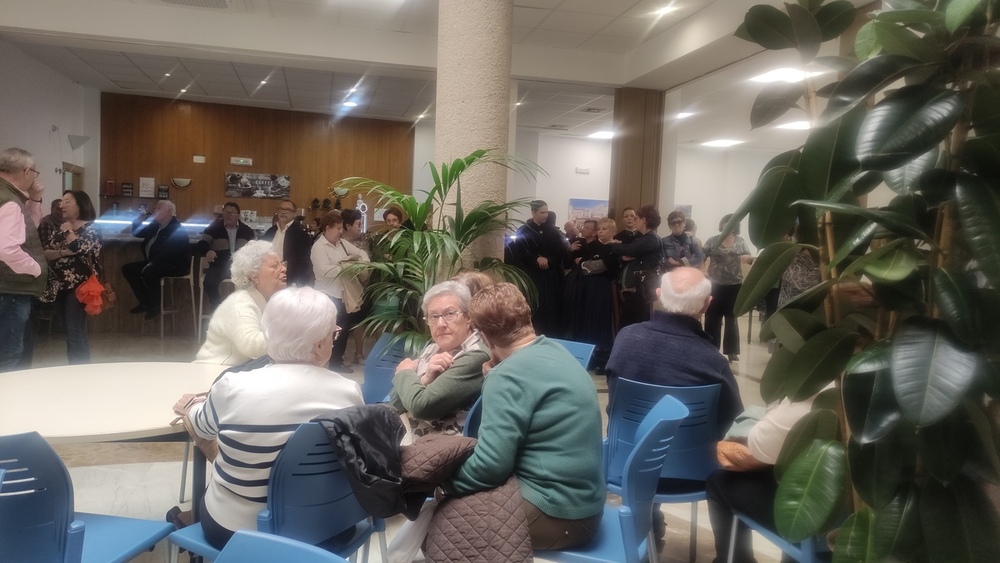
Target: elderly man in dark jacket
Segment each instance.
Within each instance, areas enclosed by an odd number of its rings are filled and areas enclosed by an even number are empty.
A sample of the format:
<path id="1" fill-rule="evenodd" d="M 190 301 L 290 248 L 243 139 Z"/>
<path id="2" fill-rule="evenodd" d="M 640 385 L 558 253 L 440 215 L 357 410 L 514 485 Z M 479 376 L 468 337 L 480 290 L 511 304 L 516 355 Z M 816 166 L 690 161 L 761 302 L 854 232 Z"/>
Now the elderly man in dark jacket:
<path id="1" fill-rule="evenodd" d="M 617 378 L 623 378 L 653 384 L 671 386 L 698 386 L 720 383 L 721 387 L 718 408 L 718 429 L 723 434 L 743 408 L 738 386 L 727 361 L 702 329 L 700 320 L 711 300 L 711 283 L 699 270 L 689 267 L 680 267 L 664 274 L 657 293 L 665 311 L 654 311 L 650 320 L 624 327 L 616 337 L 606 369 L 609 389 L 609 406 L 613 399 Z"/>
<path id="2" fill-rule="evenodd" d="M 191 266 L 191 248 L 189 238 L 176 216 L 176 208 L 173 202 L 166 200 L 159 200 L 152 211 L 140 215 L 132 222 L 133 235 L 142 239 L 143 261 L 124 264 L 122 268 L 123 276 L 129 284 L 139 304 L 129 311 L 134 314 L 145 313 L 145 319 L 156 319 L 160 313 L 160 280 L 165 277 L 183 276 L 189 273 Z"/>

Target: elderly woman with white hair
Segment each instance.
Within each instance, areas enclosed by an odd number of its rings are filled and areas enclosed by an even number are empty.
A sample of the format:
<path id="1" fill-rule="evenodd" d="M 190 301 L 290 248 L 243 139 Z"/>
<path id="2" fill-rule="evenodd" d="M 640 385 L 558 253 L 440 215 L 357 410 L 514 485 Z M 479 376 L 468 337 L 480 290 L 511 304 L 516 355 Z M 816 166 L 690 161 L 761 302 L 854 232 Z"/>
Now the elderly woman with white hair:
<path id="1" fill-rule="evenodd" d="M 333 340 L 338 332 L 336 308 L 327 296 L 309 287 L 287 289 L 274 295 L 266 305 L 261 321 L 268 355 L 275 363 L 248 371 L 225 373 L 216 380 L 206 397 L 185 394 L 174 406 L 175 412 L 187 418 L 197 436 L 204 439 L 218 439 L 220 454 L 214 461 L 212 474 L 204 499 L 201 521 L 207 541 L 221 550 L 235 532 L 242 529 L 256 529 L 257 513 L 265 507 L 270 469 L 277 455 L 298 425 L 335 410 L 364 404 L 358 384 L 325 368 L 331 354 Z"/>
<path id="2" fill-rule="evenodd" d="M 459 281 L 449 280 L 433 286 L 424 295 L 422 307 L 432 340 L 416 359 L 406 358 L 396 368 L 390 400 L 400 413 L 408 413 L 410 427 L 415 438 L 430 433 L 461 434 L 468 410 L 480 396 L 483 380 L 482 366 L 491 357 L 477 330 L 473 329 L 468 313 L 471 294 L 467 286 Z"/>
<path id="3" fill-rule="evenodd" d="M 252 241 L 232 255 L 231 277 L 237 289 L 217 307 L 210 321 L 205 342 L 196 355 L 195 362 L 235 366 L 265 354 L 265 339 L 261 324 L 261 318 L 266 304 L 276 292 L 286 287 L 286 266 L 274 251 L 270 242 L 262 241 Z"/>

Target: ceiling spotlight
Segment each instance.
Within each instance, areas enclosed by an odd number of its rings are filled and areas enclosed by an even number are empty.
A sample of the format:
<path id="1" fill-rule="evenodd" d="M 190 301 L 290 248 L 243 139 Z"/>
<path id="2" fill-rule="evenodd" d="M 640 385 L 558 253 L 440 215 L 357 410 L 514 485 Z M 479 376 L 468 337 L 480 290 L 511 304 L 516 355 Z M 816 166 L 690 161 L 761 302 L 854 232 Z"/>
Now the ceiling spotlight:
<path id="1" fill-rule="evenodd" d="M 807 130 L 811 129 L 812 124 L 808 121 L 795 121 L 775 126 L 775 128 L 781 129 L 792 130 Z"/>
<path id="2" fill-rule="evenodd" d="M 750 78 L 751 81 L 765 83 L 769 83 L 782 81 L 790 83 L 799 82 L 809 78 L 821 75 L 824 72 L 807 72 L 791 68 L 779 68 L 763 74 Z"/>
<path id="3" fill-rule="evenodd" d="M 676 113 L 676 118 L 679 119 L 684 119 L 688 117 L 692 116 L 695 114 L 692 112 L 681 112 L 677 114 Z"/>
<path id="4" fill-rule="evenodd" d="M 516 101 L 515 106 L 521 106 L 522 104 L 522 102 L 517 102 Z"/>
<path id="5" fill-rule="evenodd" d="M 358 90 L 356 89 L 358 88 L 354 87 L 349 90 L 349 93 L 354 93 Z"/>
<path id="6" fill-rule="evenodd" d="M 187 91 L 187 89 L 185 88 L 183 88 L 179 91 L 182 93 L 186 93 Z"/>
<path id="7" fill-rule="evenodd" d="M 421 114 L 417 116 L 418 119 L 422 119 L 426 117 L 426 114 Z"/>
<path id="8" fill-rule="evenodd" d="M 730 147 L 736 145 L 741 144 L 745 141 L 720 139 L 702 143 L 703 146 L 714 147 Z"/>
<path id="9" fill-rule="evenodd" d="M 262 80 L 261 79 L 260 84 L 263 85 L 267 84 L 267 80 Z"/>
<path id="10" fill-rule="evenodd" d="M 612 139 L 614 135 L 612 131 L 599 131 L 588 135 L 589 138 L 600 139 Z"/>
<path id="11" fill-rule="evenodd" d="M 168 72 L 163 75 L 166 77 L 170 77 L 171 75 L 172 74 Z"/>
<path id="12" fill-rule="evenodd" d="M 351 101 L 347 101 L 342 104 L 345 108 L 346 107 L 352 108 L 357 106 L 358 104 L 355 102 Z"/>
<path id="13" fill-rule="evenodd" d="M 655 11 L 654 14 L 656 16 L 662 16 L 677 10 L 677 8 L 673 6 L 665 6 Z"/>

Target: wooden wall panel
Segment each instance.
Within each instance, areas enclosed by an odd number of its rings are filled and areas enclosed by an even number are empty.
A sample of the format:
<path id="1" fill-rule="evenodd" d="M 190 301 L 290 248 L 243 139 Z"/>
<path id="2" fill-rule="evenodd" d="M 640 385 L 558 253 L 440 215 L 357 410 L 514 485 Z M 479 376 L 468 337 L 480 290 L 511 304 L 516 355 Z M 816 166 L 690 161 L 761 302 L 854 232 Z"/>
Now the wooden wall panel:
<path id="1" fill-rule="evenodd" d="M 624 207 L 636 208 L 646 204 L 658 205 L 664 109 L 664 95 L 662 91 L 630 88 L 616 89 L 614 107 L 614 124 L 615 136 L 612 142 L 611 167 L 611 181 L 609 199 L 609 214 L 618 221 Z"/>
<path id="2" fill-rule="evenodd" d="M 407 193 L 411 191 L 414 135 L 409 123 L 214 104 L 105 93 L 102 97 L 102 122 L 101 193 L 107 180 L 114 180 L 117 190 L 122 182 L 132 182 L 137 196 L 139 177 L 154 177 L 157 185 L 169 184 L 172 177 L 192 178 L 192 183 L 186 190 L 170 186 L 171 199 L 177 204 L 179 218 L 210 215 L 215 206 L 224 202 L 224 175 L 229 171 L 291 175 L 292 197 L 298 207 L 307 207 L 313 198 L 331 198 L 326 188 L 335 181 L 348 176 L 362 176 L 376 179 Z M 244 208 L 256 210 L 259 217 L 269 218 L 277 207 L 277 200 L 247 198 L 235 200 Z M 101 196 L 102 213 L 108 211 L 115 200 L 124 209 L 153 201 L 117 196 Z M 253 158 L 253 167 L 242 167 L 229 164 L 231 156 Z M 353 192 L 345 198 L 344 207 L 353 207 L 358 194 Z M 205 164 L 193 163 L 193 155 L 205 155 Z M 374 207 L 374 199 L 365 197 L 370 207 Z"/>

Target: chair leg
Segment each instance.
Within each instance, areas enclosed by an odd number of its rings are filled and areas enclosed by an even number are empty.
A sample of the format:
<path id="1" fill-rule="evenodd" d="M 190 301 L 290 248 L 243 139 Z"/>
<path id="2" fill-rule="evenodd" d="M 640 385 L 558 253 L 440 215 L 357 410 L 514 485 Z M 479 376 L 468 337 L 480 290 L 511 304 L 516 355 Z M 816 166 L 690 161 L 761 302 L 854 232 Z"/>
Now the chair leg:
<path id="1" fill-rule="evenodd" d="M 387 546 L 386 533 L 384 530 L 377 533 L 379 540 L 379 547 L 380 545 L 382 563 L 388 563 L 388 553 Z"/>
<path id="2" fill-rule="evenodd" d="M 178 563 L 179 553 L 179 546 L 176 544 L 168 540 L 168 563 Z"/>
<path id="3" fill-rule="evenodd" d="M 181 503 L 185 502 L 186 485 L 187 477 L 187 471 L 190 452 L 190 448 L 192 447 L 192 442 L 189 437 L 185 442 L 183 459 L 182 464 L 182 469 L 179 496 L 179 502 Z"/>
<path id="4" fill-rule="evenodd" d="M 647 547 L 648 563 L 659 563 L 659 551 L 657 546 L 655 530 L 651 529 L 647 537 Z"/>
<path id="5" fill-rule="evenodd" d="M 734 515 L 731 524 L 730 538 L 728 555 L 727 559 L 727 563 L 733 563 L 734 557 L 736 537 L 737 535 L 737 528 L 739 524 L 739 518 Z"/>
<path id="6" fill-rule="evenodd" d="M 195 294 L 194 285 L 194 281 L 193 276 L 189 284 L 190 301 L 191 305 L 191 311 L 193 319 L 194 328 L 196 329 L 196 347 L 198 343 L 197 341 L 200 323 L 200 318 L 195 315 L 196 311 Z"/>
<path id="7" fill-rule="evenodd" d="M 697 539 L 698 502 L 691 502 L 691 518 L 689 546 L 689 560 L 692 562 L 696 561 Z"/>
<path id="8" fill-rule="evenodd" d="M 160 304 L 160 313 L 159 317 L 160 331 L 160 336 L 161 342 L 164 338 L 164 327 L 165 305 L 165 296 L 167 289 L 167 284 L 166 282 L 167 278 L 161 279 Z M 171 291 L 174 285 L 170 284 Z"/>

